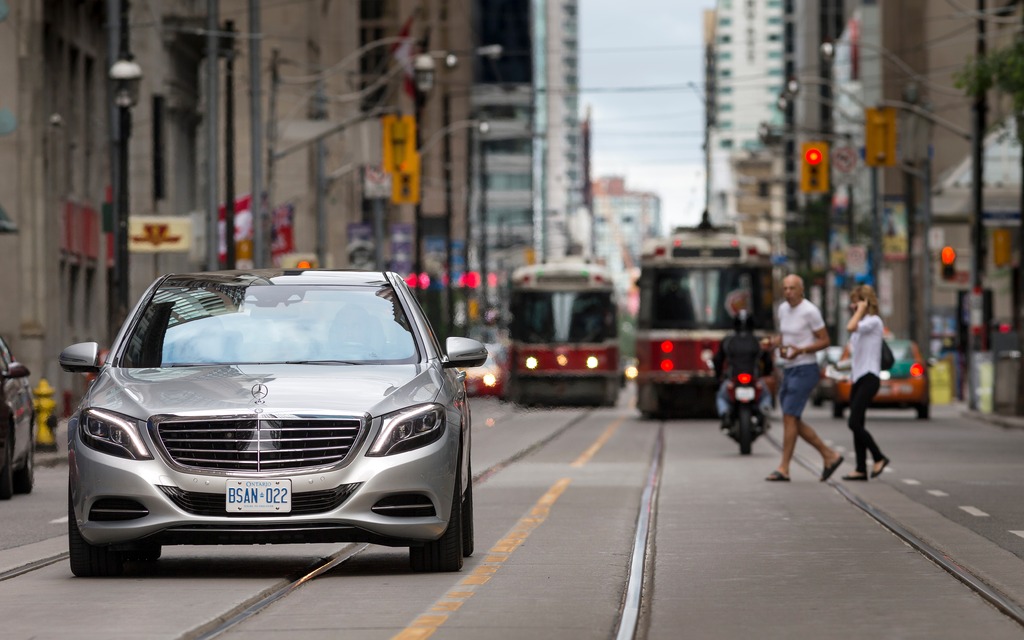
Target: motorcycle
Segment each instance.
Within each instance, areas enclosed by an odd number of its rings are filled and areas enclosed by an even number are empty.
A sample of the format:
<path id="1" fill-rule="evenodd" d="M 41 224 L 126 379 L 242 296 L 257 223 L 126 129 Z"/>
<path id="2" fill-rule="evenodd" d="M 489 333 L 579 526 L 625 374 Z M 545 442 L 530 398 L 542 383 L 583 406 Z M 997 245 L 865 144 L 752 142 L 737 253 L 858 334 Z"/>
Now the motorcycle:
<path id="1" fill-rule="evenodd" d="M 763 390 L 754 376 L 747 372 L 739 372 L 728 381 L 726 389 L 729 406 L 727 418 L 723 423 L 723 432 L 739 444 L 741 455 L 749 455 L 754 440 L 767 430 L 767 419 L 761 408 Z"/>

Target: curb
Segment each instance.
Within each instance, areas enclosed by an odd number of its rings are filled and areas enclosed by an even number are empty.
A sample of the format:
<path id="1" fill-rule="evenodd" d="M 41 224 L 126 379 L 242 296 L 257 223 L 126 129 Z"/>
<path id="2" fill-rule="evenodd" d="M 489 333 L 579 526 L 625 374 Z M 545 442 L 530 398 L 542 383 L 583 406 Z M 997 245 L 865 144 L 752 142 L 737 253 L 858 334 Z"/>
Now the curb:
<path id="1" fill-rule="evenodd" d="M 984 413 L 977 411 L 966 409 L 961 412 L 962 417 L 975 421 L 981 421 L 985 422 L 1008 429 L 1024 429 L 1024 416 L 1010 416 L 995 414 Z"/>

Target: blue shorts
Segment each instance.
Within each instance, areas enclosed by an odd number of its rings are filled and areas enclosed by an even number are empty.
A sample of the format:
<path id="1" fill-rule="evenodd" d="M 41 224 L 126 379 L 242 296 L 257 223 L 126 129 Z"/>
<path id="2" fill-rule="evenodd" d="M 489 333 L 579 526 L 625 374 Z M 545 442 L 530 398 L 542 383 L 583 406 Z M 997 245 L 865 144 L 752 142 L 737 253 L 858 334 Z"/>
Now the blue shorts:
<path id="1" fill-rule="evenodd" d="M 783 415 L 789 415 L 800 418 L 807 402 L 820 377 L 820 367 L 816 364 L 805 364 L 785 368 L 779 392 L 779 400 Z"/>

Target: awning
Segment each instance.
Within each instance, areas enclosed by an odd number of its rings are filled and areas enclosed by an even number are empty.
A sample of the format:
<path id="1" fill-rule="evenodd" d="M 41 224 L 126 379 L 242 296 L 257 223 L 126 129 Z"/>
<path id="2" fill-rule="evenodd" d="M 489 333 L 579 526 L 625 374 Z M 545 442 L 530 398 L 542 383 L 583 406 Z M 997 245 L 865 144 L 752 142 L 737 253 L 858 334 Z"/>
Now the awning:
<path id="1" fill-rule="evenodd" d="M 7 214 L 0 204 L 0 234 L 13 233 L 19 232 L 17 226 L 14 222 Z"/>

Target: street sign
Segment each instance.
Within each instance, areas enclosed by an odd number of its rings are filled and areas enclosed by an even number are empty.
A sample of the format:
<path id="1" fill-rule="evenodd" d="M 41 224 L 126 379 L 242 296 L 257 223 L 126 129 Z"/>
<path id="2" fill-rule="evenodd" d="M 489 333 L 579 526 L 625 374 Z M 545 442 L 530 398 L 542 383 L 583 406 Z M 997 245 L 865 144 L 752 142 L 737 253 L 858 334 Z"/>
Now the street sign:
<path id="1" fill-rule="evenodd" d="M 867 271 L 867 251 L 865 245 L 849 245 L 846 250 L 846 262 L 848 274 L 853 276 L 864 275 Z"/>
<path id="2" fill-rule="evenodd" d="M 363 165 L 363 197 L 366 199 L 387 199 L 391 197 L 392 193 L 392 177 L 388 172 L 384 171 L 382 167 L 371 165 Z"/>
<path id="3" fill-rule="evenodd" d="M 128 243 L 130 252 L 143 253 L 186 252 L 190 250 L 192 235 L 190 218 L 181 216 L 129 216 Z"/>
<path id="4" fill-rule="evenodd" d="M 857 150 L 850 146 L 842 146 L 834 149 L 832 153 L 832 165 L 837 172 L 845 174 L 851 173 L 856 169 L 858 156 Z"/>

